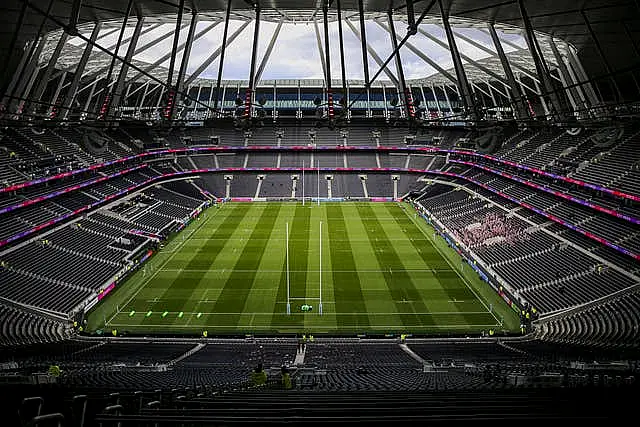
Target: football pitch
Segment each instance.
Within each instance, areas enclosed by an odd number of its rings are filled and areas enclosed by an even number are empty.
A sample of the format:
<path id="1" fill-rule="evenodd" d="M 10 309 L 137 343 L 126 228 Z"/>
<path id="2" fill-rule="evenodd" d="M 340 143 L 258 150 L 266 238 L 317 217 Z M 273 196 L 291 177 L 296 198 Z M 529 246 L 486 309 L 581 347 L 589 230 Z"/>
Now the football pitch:
<path id="1" fill-rule="evenodd" d="M 207 210 L 180 233 L 97 306 L 89 316 L 89 329 L 135 333 L 200 334 L 205 331 L 210 335 L 321 333 L 344 335 L 359 334 L 440 334 L 479 333 L 483 330 L 518 331 L 518 316 L 445 242 L 407 203 L 334 202 L 317 203 L 283 202 L 255 202 L 251 203 L 227 203 Z M 302 312 L 301 305 L 313 306 L 312 311 Z M 287 300 L 291 305 L 287 315 Z"/>

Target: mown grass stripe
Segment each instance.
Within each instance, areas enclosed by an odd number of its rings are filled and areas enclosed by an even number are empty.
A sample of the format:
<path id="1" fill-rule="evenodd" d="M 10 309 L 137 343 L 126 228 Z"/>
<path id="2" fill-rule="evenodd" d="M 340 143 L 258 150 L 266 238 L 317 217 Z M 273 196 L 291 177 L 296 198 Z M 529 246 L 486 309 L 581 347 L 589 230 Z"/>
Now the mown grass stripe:
<path id="1" fill-rule="evenodd" d="M 403 313 L 427 312 L 428 310 L 410 275 L 404 270 L 404 266 L 394 247 L 388 239 L 385 231 L 370 205 L 358 203 L 357 208 L 360 215 L 362 221 L 371 245 L 374 247 L 374 253 L 382 271 L 384 279 L 403 324 L 408 327 L 413 326 L 427 326 L 435 324 L 430 318 Z M 413 302 L 404 304 L 404 300 Z M 392 266 L 391 270 L 386 266 Z"/>
<path id="2" fill-rule="evenodd" d="M 237 313 L 214 319 L 217 324 L 230 326 L 235 325 L 241 327 L 238 323 L 245 305 L 267 245 L 268 239 L 273 230 L 281 208 L 281 204 L 266 205 L 255 227 L 234 267 L 232 272 L 228 277 L 220 294 L 213 307 L 213 312 L 233 312 Z"/>
<path id="3" fill-rule="evenodd" d="M 435 276 L 450 301 L 466 301 L 473 300 L 481 303 L 464 282 L 464 280 L 454 271 L 449 272 L 437 272 Z M 421 234 L 422 230 L 409 218 L 404 210 L 396 205 L 386 205 L 389 215 L 394 218 L 407 237 Z M 447 264 L 447 262 L 440 253 L 430 253 L 418 250 L 419 246 L 417 242 L 408 239 L 426 264 L 436 261 L 439 263 Z M 478 316 L 474 314 L 469 314 L 461 311 L 460 315 L 468 325 L 478 324 Z M 487 316 L 491 317 L 487 312 Z"/>
<path id="4" fill-rule="evenodd" d="M 332 239 L 333 236 L 345 237 L 347 231 L 342 207 L 338 205 L 330 205 L 326 207 L 329 237 L 329 250 L 331 258 L 332 274 L 335 303 L 335 311 L 340 314 L 336 315 L 337 326 L 353 327 L 354 325 L 368 329 L 370 325 L 360 281 L 356 268 L 351 245 L 348 239 Z"/>
<path id="5" fill-rule="evenodd" d="M 197 291 L 198 287 L 197 285 L 214 263 L 216 258 L 225 246 L 225 240 L 219 240 L 217 239 L 208 241 L 199 247 L 196 252 L 192 255 L 186 267 L 186 271 L 178 273 L 164 291 L 157 299 L 162 305 L 159 309 L 173 311 L 187 311 L 189 307 L 186 306 L 188 301 L 193 298 Z M 217 228 L 213 235 L 219 238 L 230 238 L 239 223 L 241 223 L 248 210 L 240 207 L 237 205 L 228 207 L 231 211 Z M 198 232 L 206 231 L 206 228 Z M 180 297 L 174 297 L 174 295 L 180 295 Z M 196 271 L 189 271 L 191 269 Z"/>
<path id="6" fill-rule="evenodd" d="M 295 207 L 293 220 L 289 225 L 289 252 L 290 258 L 289 262 L 290 278 L 290 297 L 295 298 L 300 298 L 306 296 L 306 287 L 308 264 L 309 236 L 311 211 L 308 207 L 300 204 Z M 304 324 L 304 316 L 287 316 L 285 311 L 287 307 L 278 303 L 272 317 L 272 324 L 274 328 L 283 327 L 296 327 L 303 328 Z M 282 267 L 277 296 L 277 301 L 286 301 L 286 257 Z M 290 303 L 292 312 L 300 305 L 300 301 Z"/>

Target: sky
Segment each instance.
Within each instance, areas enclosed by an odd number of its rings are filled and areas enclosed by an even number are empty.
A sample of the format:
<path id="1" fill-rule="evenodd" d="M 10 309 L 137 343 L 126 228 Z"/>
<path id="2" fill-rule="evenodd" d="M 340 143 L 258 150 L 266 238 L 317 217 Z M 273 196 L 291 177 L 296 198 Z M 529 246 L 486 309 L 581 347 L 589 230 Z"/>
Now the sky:
<path id="1" fill-rule="evenodd" d="M 323 79 L 323 73 L 315 30 L 313 23 L 284 23 L 262 75 L 262 80 L 285 79 Z M 248 80 L 253 39 L 254 22 L 250 22 L 227 48 L 224 61 L 223 80 Z M 419 27 L 431 34 L 435 41 L 420 33 L 411 37 L 408 42 L 443 68 L 449 70 L 453 65 L 449 51 L 437 42 L 438 39 L 446 45 L 446 36 L 442 27 L 432 24 L 424 24 Z M 212 28 L 194 42 L 186 73 L 193 74 L 221 44 L 224 25 L 220 23 Z M 494 53 L 495 49 L 488 32 L 473 28 L 456 28 L 456 42 L 461 53 L 474 61 L 490 56 L 489 52 L 480 49 L 464 41 L 461 36 L 469 38 Z M 347 24 L 343 23 L 346 78 L 364 80 L 364 71 L 360 41 Z M 438 72 L 410 50 L 407 45 L 400 50 L 405 78 L 409 80 L 428 77 Z M 366 22 L 366 40 L 384 62 L 391 53 L 392 47 L 389 33 L 373 20 Z M 169 67 L 170 60 L 159 61 L 172 49 L 173 41 L 172 35 L 148 49 L 135 55 L 134 59 L 152 63 L 160 61 L 159 66 Z M 338 22 L 331 22 L 329 26 L 331 73 L 333 80 L 341 77 L 338 29 Z M 278 24 L 262 20 L 260 24 L 257 65 L 261 62 L 270 40 Z M 173 31 L 175 24 L 163 24 L 157 28 L 142 35 L 137 46 L 142 46 L 158 38 L 169 31 Z M 217 58 L 201 71 L 200 78 L 217 79 L 219 63 Z M 113 46 L 117 43 L 118 32 L 105 36 L 108 30 L 102 30 L 98 43 L 106 47 Z M 499 37 L 525 49 L 526 43 L 521 35 L 499 32 Z M 370 54 L 368 58 L 370 77 L 381 68 Z M 395 26 L 398 37 L 403 37 L 406 32 L 406 24 L 396 21 Z M 212 26 L 213 21 L 200 21 L 196 28 L 196 34 Z M 230 21 L 229 37 L 242 26 L 243 21 Z M 324 32 L 322 22 L 317 22 L 323 50 L 324 48 Z M 179 44 L 187 39 L 188 26 L 184 27 L 180 34 Z M 83 47 L 84 42 L 77 37 L 70 40 L 71 45 Z M 120 47 L 119 55 L 123 56 L 129 46 L 127 41 Z M 388 66 L 393 74 L 397 75 L 395 64 L 392 60 Z M 131 36 L 134 28 L 128 28 L 124 35 L 124 40 Z M 175 70 L 179 68 L 182 52 L 176 57 Z M 511 53 L 515 48 L 503 43 L 504 50 Z M 383 72 L 378 79 L 390 80 Z M 83 34 L 88 37 L 91 31 L 89 27 Z M 359 29 L 359 23 L 354 21 L 354 28 Z"/>

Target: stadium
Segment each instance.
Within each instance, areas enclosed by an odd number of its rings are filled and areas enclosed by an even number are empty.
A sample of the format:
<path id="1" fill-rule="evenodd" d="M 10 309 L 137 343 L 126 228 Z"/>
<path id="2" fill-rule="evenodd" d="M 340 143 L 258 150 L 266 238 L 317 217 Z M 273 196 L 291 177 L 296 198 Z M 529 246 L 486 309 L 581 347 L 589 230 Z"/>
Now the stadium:
<path id="1" fill-rule="evenodd" d="M 4 0 L 0 36 L 0 407 L 7 426 L 159 426 L 394 423 L 514 423 L 622 421 L 633 415 L 640 371 L 640 5 L 629 0 L 389 0 L 225 0 Z"/>

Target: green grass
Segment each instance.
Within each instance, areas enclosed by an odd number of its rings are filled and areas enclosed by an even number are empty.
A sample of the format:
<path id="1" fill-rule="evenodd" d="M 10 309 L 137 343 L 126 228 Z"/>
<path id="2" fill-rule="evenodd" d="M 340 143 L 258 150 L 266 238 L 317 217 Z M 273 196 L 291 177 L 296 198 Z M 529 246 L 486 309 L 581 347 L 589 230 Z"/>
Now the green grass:
<path id="1" fill-rule="evenodd" d="M 88 330 L 116 329 L 133 333 L 200 333 L 205 329 L 210 334 L 282 334 L 308 332 L 319 334 L 394 333 L 432 334 L 473 333 L 488 329 L 518 331 L 518 317 L 422 219 L 416 218 L 410 205 L 395 203 L 344 203 L 313 203 L 228 203 L 219 208 L 211 208 L 173 239 L 141 269 L 113 292 L 90 313 Z M 286 224 L 289 228 L 289 267 L 291 314 L 287 315 Z M 322 293 L 323 313 L 319 314 L 320 282 L 320 257 L 322 261 Z M 312 313 L 303 313 L 299 308 L 304 303 L 314 306 Z M 322 247 L 320 251 L 320 228 L 322 222 Z"/>

